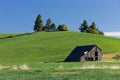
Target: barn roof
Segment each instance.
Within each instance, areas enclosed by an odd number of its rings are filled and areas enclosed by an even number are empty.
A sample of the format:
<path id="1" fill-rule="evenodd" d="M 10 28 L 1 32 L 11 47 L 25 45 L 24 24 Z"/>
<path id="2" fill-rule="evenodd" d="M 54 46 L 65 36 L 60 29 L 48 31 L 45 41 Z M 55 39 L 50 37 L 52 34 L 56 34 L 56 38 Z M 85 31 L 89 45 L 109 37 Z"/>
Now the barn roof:
<path id="1" fill-rule="evenodd" d="M 70 59 L 70 62 L 72 58 L 73 61 L 79 61 L 80 57 L 84 55 L 84 54 L 88 52 L 92 49 L 94 49 L 92 48 L 96 46 L 97 48 L 97 45 L 86 45 L 84 46 L 77 46 L 71 53 L 65 60 L 65 61 L 69 61 Z M 101 50 L 99 47 L 98 48 Z"/>

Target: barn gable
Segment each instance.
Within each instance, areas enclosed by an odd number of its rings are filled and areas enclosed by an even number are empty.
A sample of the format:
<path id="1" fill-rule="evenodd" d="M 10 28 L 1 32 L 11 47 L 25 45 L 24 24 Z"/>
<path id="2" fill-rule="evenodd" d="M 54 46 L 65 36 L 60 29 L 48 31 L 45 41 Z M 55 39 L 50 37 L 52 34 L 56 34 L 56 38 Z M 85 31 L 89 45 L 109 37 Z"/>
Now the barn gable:
<path id="1" fill-rule="evenodd" d="M 77 46 L 71 53 L 64 61 L 67 62 L 71 62 L 84 61 L 93 61 L 99 59 L 97 60 L 101 60 L 101 55 L 102 57 L 101 52 L 102 50 L 96 45 L 88 45 L 84 46 Z"/>

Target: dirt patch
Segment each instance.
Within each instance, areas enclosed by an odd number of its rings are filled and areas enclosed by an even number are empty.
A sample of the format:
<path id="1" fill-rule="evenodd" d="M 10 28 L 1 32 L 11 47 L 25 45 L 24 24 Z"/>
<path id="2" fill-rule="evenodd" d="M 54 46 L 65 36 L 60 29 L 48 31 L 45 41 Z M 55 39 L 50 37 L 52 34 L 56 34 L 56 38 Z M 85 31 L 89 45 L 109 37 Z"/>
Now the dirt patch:
<path id="1" fill-rule="evenodd" d="M 109 54 L 103 54 L 102 57 L 102 61 L 120 61 L 120 60 L 118 60 L 114 58 L 115 56 L 120 54 L 120 53 L 111 53 Z"/>
<path id="2" fill-rule="evenodd" d="M 28 65 L 24 64 L 23 65 L 15 66 L 17 65 L 10 66 L 6 66 L 0 65 L 0 70 L 7 70 L 11 69 L 12 71 L 12 69 L 17 70 L 28 70 L 29 69 Z"/>
<path id="3" fill-rule="evenodd" d="M 80 69 L 120 69 L 120 66 L 118 65 L 106 66 L 101 66 L 92 65 L 88 66 L 84 66 Z"/>

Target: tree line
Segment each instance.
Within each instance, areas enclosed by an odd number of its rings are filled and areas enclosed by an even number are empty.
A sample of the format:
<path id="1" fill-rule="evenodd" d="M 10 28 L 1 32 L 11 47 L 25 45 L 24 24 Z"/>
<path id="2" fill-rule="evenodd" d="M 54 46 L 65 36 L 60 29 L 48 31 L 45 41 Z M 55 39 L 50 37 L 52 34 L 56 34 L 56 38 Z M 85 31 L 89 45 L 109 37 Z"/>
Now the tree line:
<path id="1" fill-rule="evenodd" d="M 86 20 L 84 20 L 82 24 L 81 24 L 79 29 L 81 33 L 82 32 L 90 33 L 103 35 L 105 34 L 97 28 L 95 22 L 91 22 L 93 23 L 89 26 Z"/>
<path id="2" fill-rule="evenodd" d="M 42 16 L 39 14 L 36 19 L 35 21 L 34 30 L 36 32 L 44 31 L 48 32 L 61 31 L 68 31 L 68 26 L 65 24 L 61 24 L 57 26 L 59 27 L 56 27 L 55 22 L 54 24 L 50 18 L 49 17 L 46 21 L 46 22 L 45 26 L 43 23 Z M 90 33 L 104 35 L 104 33 L 97 28 L 95 22 L 91 22 L 93 23 L 89 26 L 86 20 L 83 21 L 83 22 L 79 27 L 80 32 Z"/>
<path id="3" fill-rule="evenodd" d="M 65 24 L 61 24 L 57 26 L 59 27 L 56 27 L 55 22 L 54 24 L 50 18 L 48 18 L 45 25 L 43 25 L 43 23 L 42 16 L 39 14 L 36 19 L 35 21 L 34 30 L 36 32 L 44 31 L 48 32 L 61 31 L 67 31 L 68 30 L 68 26 Z"/>

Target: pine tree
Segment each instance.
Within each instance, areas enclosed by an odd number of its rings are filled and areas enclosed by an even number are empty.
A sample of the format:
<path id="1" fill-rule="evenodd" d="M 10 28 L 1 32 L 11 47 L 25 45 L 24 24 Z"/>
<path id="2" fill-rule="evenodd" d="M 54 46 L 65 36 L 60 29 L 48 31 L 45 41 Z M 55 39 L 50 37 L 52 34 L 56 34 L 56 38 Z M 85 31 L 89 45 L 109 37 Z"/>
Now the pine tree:
<path id="1" fill-rule="evenodd" d="M 103 35 L 105 34 L 97 28 L 95 23 L 93 21 L 91 25 L 87 30 L 87 33 L 90 33 Z"/>
<path id="2" fill-rule="evenodd" d="M 95 22 L 92 22 L 91 26 L 90 27 L 90 28 L 95 29 L 97 30 Z"/>
<path id="3" fill-rule="evenodd" d="M 43 25 L 43 23 L 41 15 L 39 14 L 36 19 L 34 27 L 34 31 L 37 32 L 42 31 Z"/>
<path id="4" fill-rule="evenodd" d="M 88 33 L 99 34 L 99 32 L 97 28 L 96 29 L 96 25 L 93 21 L 91 25 L 89 28 L 88 28 L 86 32 Z"/>
<path id="5" fill-rule="evenodd" d="M 47 32 L 51 31 L 51 29 L 52 21 L 49 17 L 46 22 L 46 24 L 44 28 L 46 32 L 47 30 Z"/>
<path id="6" fill-rule="evenodd" d="M 46 25 L 44 26 L 44 30 L 48 32 L 51 32 L 56 31 L 56 25 L 54 24 L 50 18 L 48 18 L 46 22 Z"/>
<path id="7" fill-rule="evenodd" d="M 51 29 L 54 31 L 56 31 L 56 26 L 53 22 L 51 25 Z"/>
<path id="8" fill-rule="evenodd" d="M 88 27 L 88 24 L 86 20 L 84 20 L 79 29 L 81 33 L 82 32 L 86 32 Z"/>
<path id="9" fill-rule="evenodd" d="M 52 21 L 49 17 L 46 22 L 46 27 L 50 27 L 52 23 Z"/>

